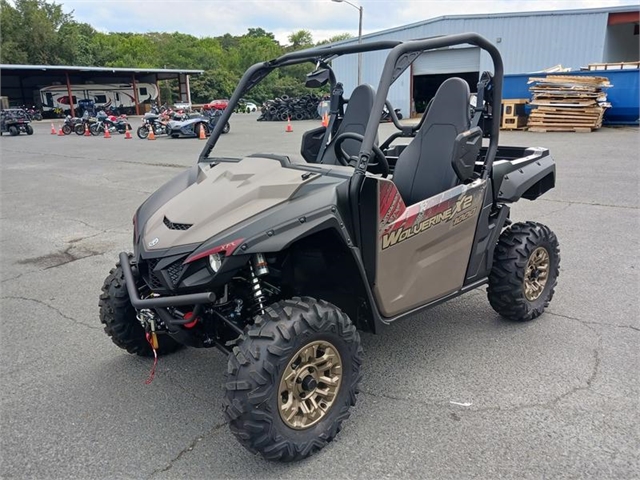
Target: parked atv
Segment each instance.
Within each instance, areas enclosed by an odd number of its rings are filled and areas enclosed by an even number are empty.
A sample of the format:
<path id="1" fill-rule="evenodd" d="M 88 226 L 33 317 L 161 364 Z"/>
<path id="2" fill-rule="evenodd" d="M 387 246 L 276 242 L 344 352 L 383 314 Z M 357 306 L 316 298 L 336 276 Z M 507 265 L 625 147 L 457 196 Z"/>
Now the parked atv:
<path id="1" fill-rule="evenodd" d="M 498 50 L 484 38 L 474 33 L 405 42 L 391 41 L 321 47 L 292 53 L 248 68 L 216 125 L 197 163 L 150 195 L 133 216 L 133 254 L 123 253 L 105 281 L 100 298 L 100 320 L 115 344 L 131 353 L 146 356 L 169 354 L 183 346 L 218 349 L 227 355 L 225 413 L 231 429 L 243 446 L 272 460 L 290 461 L 305 458 L 321 449 L 337 435 L 356 401 L 364 361 L 359 331 L 379 332 L 385 325 L 487 284 L 489 304 L 502 316 L 515 321 L 529 321 L 543 314 L 555 292 L 560 262 L 558 240 L 550 228 L 537 222 L 510 223 L 510 205 L 523 198 L 533 201 L 555 186 L 555 163 L 546 148 L 498 147 L 504 67 Z M 273 69 L 305 62 L 317 65 L 307 79 L 306 87 L 330 86 L 330 124 L 304 133 L 300 157 L 259 152 L 240 158 L 210 156 L 239 100 Z M 461 78 L 450 78 L 441 85 L 418 126 L 403 126 L 391 117 L 398 130 L 378 146 L 379 123 L 386 100 L 391 85 L 423 51 L 467 44 L 483 48 L 494 63 L 494 75 L 484 72 L 478 84 L 477 108 L 470 110 L 470 86 Z M 328 62 L 342 55 L 390 49 L 376 93 L 370 85 L 359 85 L 347 99 Z"/>
<path id="2" fill-rule="evenodd" d="M 28 135 L 32 135 L 34 132 L 33 128 L 30 124 L 29 116 L 23 109 L 8 109 L 0 111 L 0 136 L 4 133 L 8 133 L 12 136 L 18 136 L 22 131 Z"/>
<path id="3" fill-rule="evenodd" d="M 177 121 L 173 120 L 169 122 L 166 127 L 168 136 L 172 138 L 198 138 L 200 135 L 200 130 L 203 129 L 205 136 L 209 136 L 214 129 L 217 123 L 223 114 L 223 110 L 212 109 L 205 110 L 200 114 L 182 121 Z M 225 122 L 224 126 L 220 132 L 224 134 L 229 132 L 231 128 L 229 122 Z"/>

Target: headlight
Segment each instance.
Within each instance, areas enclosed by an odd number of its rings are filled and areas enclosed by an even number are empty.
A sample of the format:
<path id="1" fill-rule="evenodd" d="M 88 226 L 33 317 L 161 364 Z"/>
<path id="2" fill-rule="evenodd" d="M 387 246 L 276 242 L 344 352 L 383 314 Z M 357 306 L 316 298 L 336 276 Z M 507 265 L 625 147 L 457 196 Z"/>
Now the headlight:
<path id="1" fill-rule="evenodd" d="M 209 256 L 209 263 L 212 270 L 215 274 L 220 268 L 222 263 L 223 258 L 219 253 L 215 253 L 210 255 Z"/>

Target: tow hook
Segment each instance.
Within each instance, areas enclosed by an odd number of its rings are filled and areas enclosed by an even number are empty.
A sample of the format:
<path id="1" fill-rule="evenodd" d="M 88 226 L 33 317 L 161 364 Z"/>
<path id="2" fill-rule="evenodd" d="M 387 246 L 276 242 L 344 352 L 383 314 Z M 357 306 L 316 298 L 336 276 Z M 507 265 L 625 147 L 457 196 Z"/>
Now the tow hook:
<path id="1" fill-rule="evenodd" d="M 143 309 L 138 311 L 137 319 L 141 324 L 144 329 L 148 332 L 149 336 L 149 342 L 151 346 L 154 350 L 158 349 L 158 342 L 156 330 L 156 323 L 154 315 L 149 309 Z"/>
<path id="2" fill-rule="evenodd" d="M 158 348 L 158 340 L 156 332 L 156 327 L 155 318 L 154 320 L 153 318 L 149 320 L 150 334 L 150 342 L 153 350 L 157 350 Z"/>

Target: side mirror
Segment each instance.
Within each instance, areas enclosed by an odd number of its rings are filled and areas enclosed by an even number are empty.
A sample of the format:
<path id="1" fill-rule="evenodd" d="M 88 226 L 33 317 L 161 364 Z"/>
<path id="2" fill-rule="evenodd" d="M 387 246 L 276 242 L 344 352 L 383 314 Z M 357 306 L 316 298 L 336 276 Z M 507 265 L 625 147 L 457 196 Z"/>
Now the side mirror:
<path id="1" fill-rule="evenodd" d="M 461 182 L 465 182 L 473 175 L 475 163 L 479 153 L 482 144 L 483 130 L 479 127 L 475 127 L 471 129 L 461 133 L 457 136 L 454 142 L 454 147 L 452 152 L 451 163 L 454 170 Z"/>
<path id="2" fill-rule="evenodd" d="M 322 68 L 310 73 L 306 77 L 305 87 L 310 88 L 319 88 L 323 86 L 328 83 L 330 79 L 331 71 L 327 68 Z"/>

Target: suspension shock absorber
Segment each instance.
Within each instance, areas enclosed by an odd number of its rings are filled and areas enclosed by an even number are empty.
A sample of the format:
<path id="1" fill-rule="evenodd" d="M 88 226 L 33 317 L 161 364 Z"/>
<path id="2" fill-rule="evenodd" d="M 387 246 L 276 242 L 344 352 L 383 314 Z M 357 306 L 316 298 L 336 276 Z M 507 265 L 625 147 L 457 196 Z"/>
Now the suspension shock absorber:
<path id="1" fill-rule="evenodd" d="M 253 254 L 252 260 L 249 265 L 251 288 L 253 299 L 251 310 L 252 315 L 261 315 L 265 313 L 264 304 L 266 297 L 263 292 L 262 286 L 260 280 L 261 277 L 269 273 L 268 265 L 262 253 Z"/>

